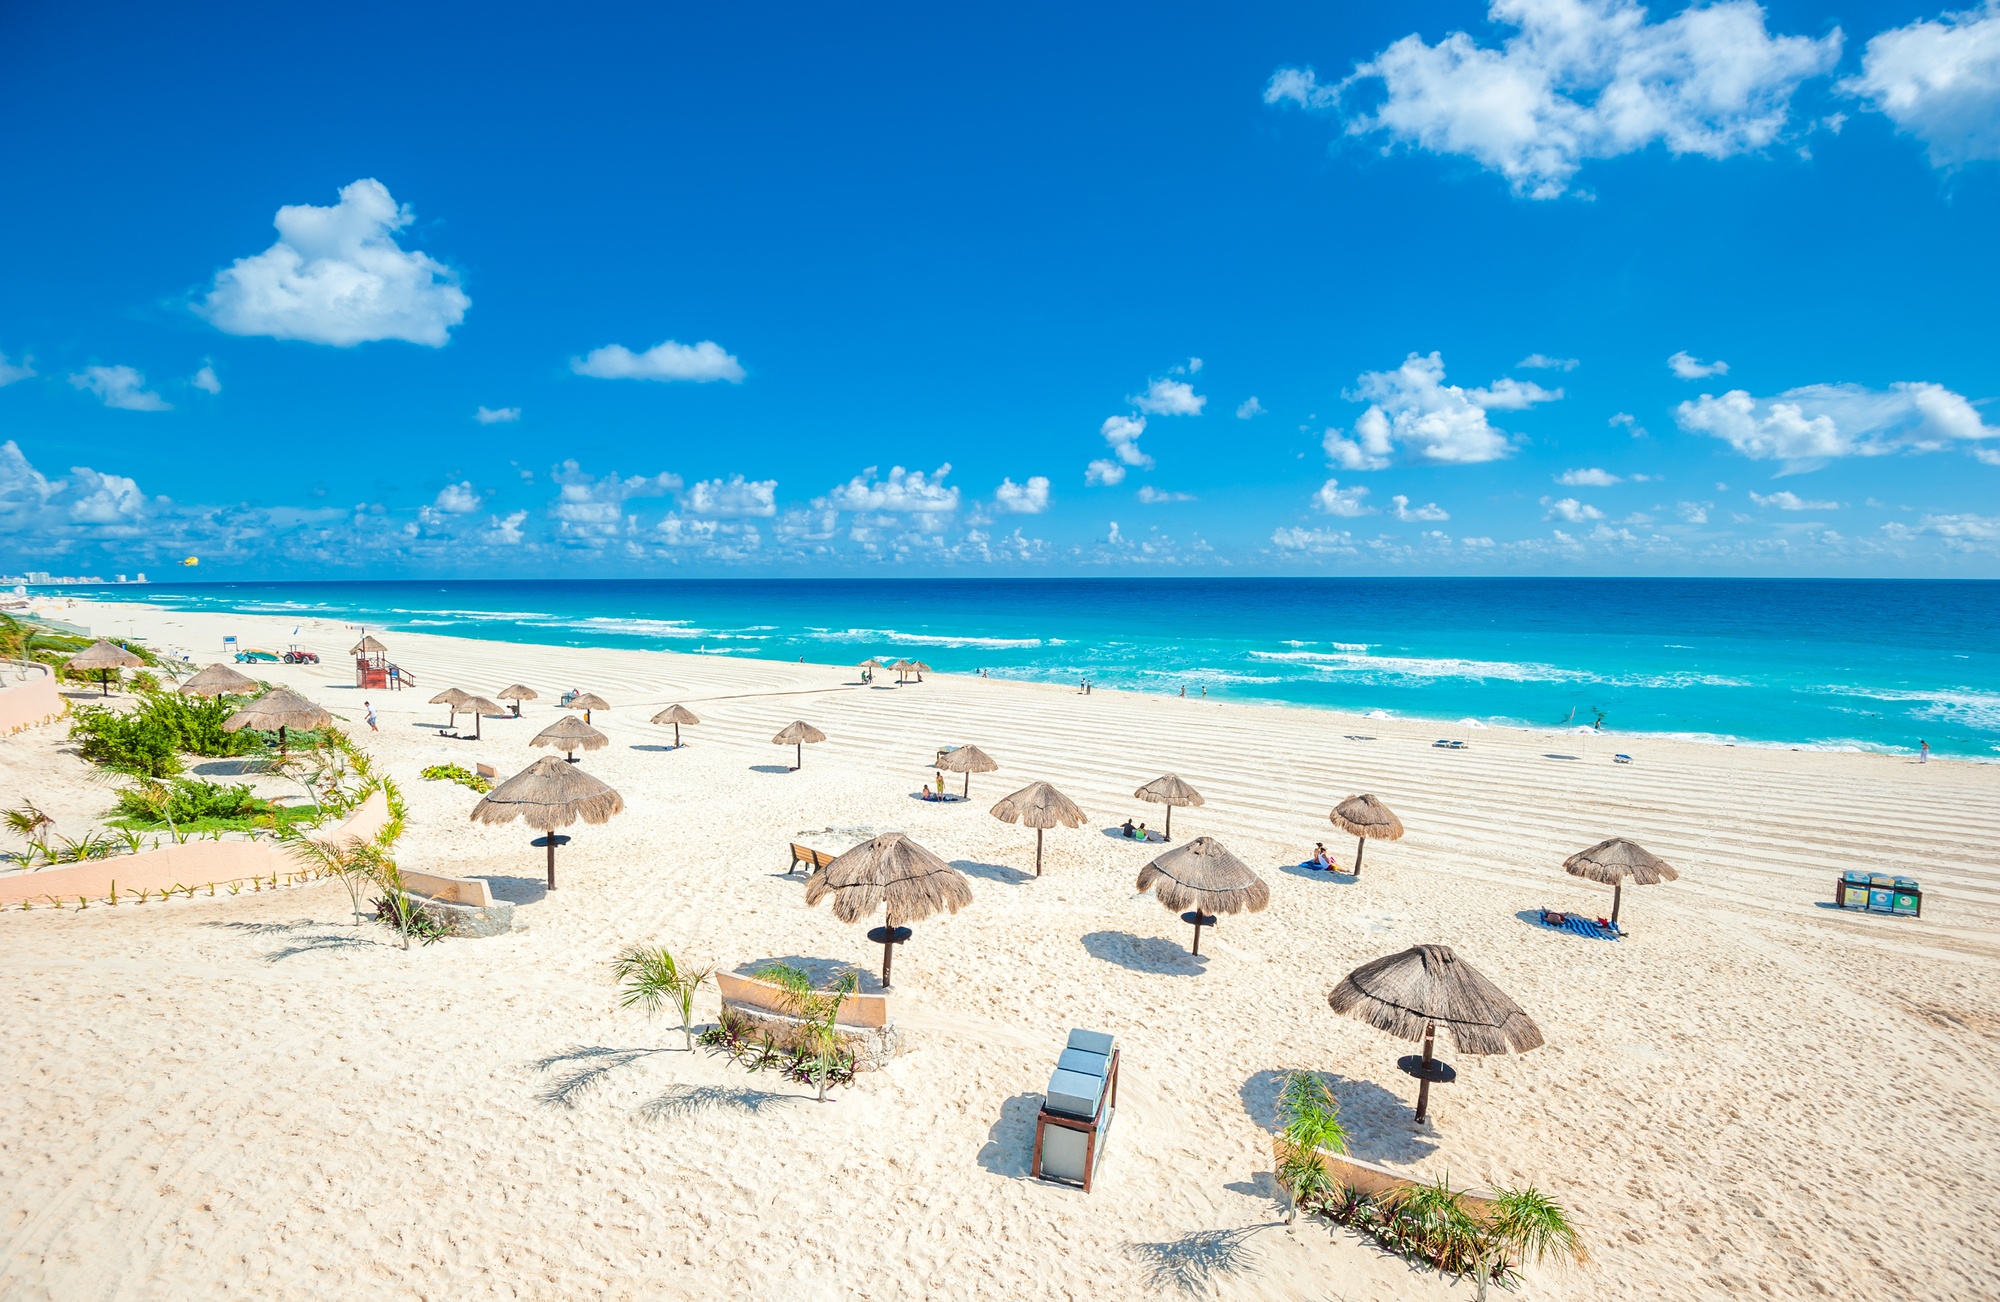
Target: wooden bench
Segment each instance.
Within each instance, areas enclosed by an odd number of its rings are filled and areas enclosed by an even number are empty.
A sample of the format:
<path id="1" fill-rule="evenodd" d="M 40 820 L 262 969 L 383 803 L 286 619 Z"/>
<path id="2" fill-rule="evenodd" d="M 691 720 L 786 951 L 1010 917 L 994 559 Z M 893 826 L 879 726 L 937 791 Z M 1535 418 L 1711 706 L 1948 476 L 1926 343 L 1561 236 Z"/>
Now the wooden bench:
<path id="1" fill-rule="evenodd" d="M 789 846 L 791 857 L 791 862 L 786 875 L 792 875 L 800 865 L 807 865 L 810 875 L 831 865 L 836 856 L 825 852 L 815 850 L 792 842 Z"/>

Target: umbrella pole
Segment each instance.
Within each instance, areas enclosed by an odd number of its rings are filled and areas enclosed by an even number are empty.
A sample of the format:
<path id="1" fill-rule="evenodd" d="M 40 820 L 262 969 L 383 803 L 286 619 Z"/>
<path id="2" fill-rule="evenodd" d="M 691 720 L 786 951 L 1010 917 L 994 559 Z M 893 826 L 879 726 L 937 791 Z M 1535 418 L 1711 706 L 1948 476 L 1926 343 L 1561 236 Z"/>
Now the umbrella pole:
<path id="1" fill-rule="evenodd" d="M 1365 844 L 1365 838 L 1357 836 L 1357 849 L 1354 872 L 1357 877 L 1360 875 Z"/>
<path id="2" fill-rule="evenodd" d="M 282 724 L 279 729 L 280 745 L 280 754 L 281 758 L 285 756 L 287 752 L 287 728 Z"/>
<path id="3" fill-rule="evenodd" d="M 1610 920 L 1613 924 L 1617 924 L 1622 892 L 1622 881 L 1614 882 L 1614 904 Z"/>
<path id="4" fill-rule="evenodd" d="M 1426 1025 L 1420 1082 L 1420 1087 L 1415 1119 L 1420 1124 L 1427 1120 L 1428 1098 L 1431 1083 L 1430 1078 L 1433 1056 L 1435 1029 L 1435 1021 L 1427 1021 Z"/>
<path id="5" fill-rule="evenodd" d="M 882 971 L 882 985 L 885 992 L 891 988 L 891 973 L 894 943 L 895 926 L 885 923 L 885 935 Z"/>
<path id="6" fill-rule="evenodd" d="M 1037 828 L 1037 843 L 1036 876 L 1040 876 L 1042 872 L 1044 829 Z"/>
<path id="7" fill-rule="evenodd" d="M 108 690 L 109 670 L 100 670 L 101 696 L 108 697 Z"/>
<path id="8" fill-rule="evenodd" d="M 556 888 L 555 871 L 555 855 L 556 851 L 555 834 L 554 829 L 546 829 L 545 836 L 547 851 L 547 889 L 552 890 Z"/>
<path id="9" fill-rule="evenodd" d="M 1167 841 L 1171 842 L 1171 824 L 1172 810 L 1173 806 L 1169 803 L 1167 810 L 1164 836 Z M 1197 944 L 1198 942 L 1198 928 L 1197 930 Z"/>
<path id="10" fill-rule="evenodd" d="M 970 772 L 969 768 L 964 776 L 964 786 L 962 794 L 965 798 L 969 800 L 969 780 Z"/>
<path id="11" fill-rule="evenodd" d="M 475 712 L 475 741 L 482 740 L 483 717 Z"/>
<path id="12" fill-rule="evenodd" d="M 680 726 L 677 721 L 674 726 L 675 748 L 678 749 L 681 745 L 681 741 L 679 729 Z"/>
<path id="13" fill-rule="evenodd" d="M 1199 956 L 1199 950 L 1200 936 L 1202 927 L 1200 907 L 1198 903 L 1195 910 L 1196 920 L 1194 924 L 1194 938 L 1192 952 L 1194 956 Z"/>
<path id="14" fill-rule="evenodd" d="M 802 741 L 795 744 L 795 760 L 794 771 L 798 771 L 802 766 Z M 886 970 L 886 959 L 885 961 L 885 972 Z"/>

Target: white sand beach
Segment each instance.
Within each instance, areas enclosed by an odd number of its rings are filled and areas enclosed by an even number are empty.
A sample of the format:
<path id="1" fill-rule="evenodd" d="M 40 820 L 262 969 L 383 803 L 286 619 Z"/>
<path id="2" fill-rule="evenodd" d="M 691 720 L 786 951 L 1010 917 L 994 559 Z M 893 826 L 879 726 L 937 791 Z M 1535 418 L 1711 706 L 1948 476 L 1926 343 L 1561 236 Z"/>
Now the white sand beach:
<path id="1" fill-rule="evenodd" d="M 1579 1269 L 1528 1271 L 1527 1298 L 1979 1298 L 2000 1290 L 2000 766 L 1620 737 L 1482 730 L 1464 751 L 1434 750 L 1435 724 L 937 675 L 906 687 L 835 666 L 382 634 L 416 691 L 357 691 L 342 625 L 305 623 L 323 665 L 257 667 L 338 713 L 409 799 L 405 866 L 491 880 L 523 924 L 511 934 L 402 951 L 380 926 L 351 927 L 338 883 L 126 907 L 0 913 L 0 1193 L 5 1213 L 0 1295 L 8 1299 L 303 1298 L 1445 1298 L 1473 1291 L 1318 1221 L 1286 1227 L 1272 1174 L 1273 1097 L 1290 1068 L 1328 1073 L 1357 1157 L 1471 1186 L 1533 1184 L 1574 1210 L 1593 1258 Z M 785 874 L 788 841 L 833 851 L 899 829 L 968 873 L 973 904 L 920 925 L 895 960 L 903 1053 L 816 1105 L 810 1090 L 681 1046 L 679 1027 L 618 1006 L 607 961 L 636 941 L 724 967 L 791 955 L 875 967 L 881 953 Z M 1441 1049 L 1460 1071 L 1419 1129 L 1397 1058 L 1415 1048 L 1328 1010 L 1328 989 L 1355 965 L 1422 941 L 1450 944 L 1529 1011 L 1548 1043 L 1524 1056 L 1483 1060 Z M 470 791 L 417 777 L 425 765 L 483 759 L 516 773 L 570 686 L 611 701 L 593 720 L 613 741 L 582 763 L 622 793 L 627 810 L 602 827 L 574 827 L 551 894 L 529 829 L 474 826 Z M 1187 927 L 1133 883 L 1152 850 L 1106 834 L 1127 817 L 1163 822 L 1132 790 L 1172 770 L 1208 801 L 1174 813 L 1175 836 L 1215 835 L 1270 883 L 1267 911 L 1223 918 L 1190 959 Z M 1027 1179 L 1038 1096 L 1069 1027 L 1112 1031 L 1124 1050 L 1120 1107 L 1094 1193 Z M 1631 837 L 1681 870 L 1680 881 L 1624 891 L 1625 941 L 1595 942 L 1534 925 L 1537 905 L 1609 912 L 1611 890 L 1564 875 L 1564 857 L 1613 834 Z M 35 800 L 70 825 L 111 803 L 54 724 L 0 740 L 0 805 Z M 215 658 L 224 632 L 283 643 L 292 619 L 80 604 L 71 619 Z M 1352 856 L 1328 809 L 1363 790 L 1387 801 L 1409 833 L 1369 847 L 1359 880 L 1296 869 L 1315 841 Z M 1092 815 L 1087 828 L 1048 833 L 1046 875 L 1033 878 L 1034 833 L 988 816 L 993 801 L 1037 778 L 1051 781 Z M 448 685 L 488 694 L 517 680 L 542 692 L 520 720 L 486 719 L 482 743 L 439 739 L 430 695 Z M 1834 877 L 1852 867 L 1920 878 L 1922 919 L 1852 915 L 1830 907 Z M 1000 762 L 959 805 L 914 800 L 937 746 L 974 742 Z M 826 732 L 796 773 L 770 736 L 795 718 Z M 677 700 L 701 716 L 679 751 L 648 717 Z"/>

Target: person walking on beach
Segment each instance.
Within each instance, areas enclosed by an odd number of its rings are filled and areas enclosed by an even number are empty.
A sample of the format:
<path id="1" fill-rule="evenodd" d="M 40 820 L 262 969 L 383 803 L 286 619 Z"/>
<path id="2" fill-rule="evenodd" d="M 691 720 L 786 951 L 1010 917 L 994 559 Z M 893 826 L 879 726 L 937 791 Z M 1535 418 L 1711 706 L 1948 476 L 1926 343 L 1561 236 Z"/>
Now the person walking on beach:
<path id="1" fill-rule="evenodd" d="M 1920 763 L 1927 763 L 1930 749 L 1926 740 L 1920 739 Z"/>
<path id="2" fill-rule="evenodd" d="M 372 732 L 379 731 L 377 715 L 370 702 L 364 700 L 365 717 L 366 723 Z"/>

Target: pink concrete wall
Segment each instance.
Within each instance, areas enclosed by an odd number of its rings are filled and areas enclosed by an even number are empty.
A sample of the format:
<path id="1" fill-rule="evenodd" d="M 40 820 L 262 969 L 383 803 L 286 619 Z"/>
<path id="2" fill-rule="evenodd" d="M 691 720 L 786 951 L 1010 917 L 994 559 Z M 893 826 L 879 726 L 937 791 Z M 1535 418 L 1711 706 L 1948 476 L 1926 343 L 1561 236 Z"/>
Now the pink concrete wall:
<path id="1" fill-rule="evenodd" d="M 67 701 L 62 697 L 53 674 L 45 666 L 35 665 L 29 668 L 25 679 L 18 676 L 21 670 L 18 662 L 0 663 L 0 736 L 59 719 L 68 709 Z"/>
<path id="2" fill-rule="evenodd" d="M 79 899 L 108 900 L 114 886 L 121 899 L 142 891 L 161 892 L 176 887 L 196 887 L 205 895 L 238 883 L 241 889 L 259 889 L 275 880 L 282 885 L 310 879 L 310 864 L 289 848 L 271 841 L 190 841 L 149 851 L 57 867 L 0 875 L 0 905 L 51 902 L 51 898 L 73 904 Z M 385 796 L 377 790 L 349 818 L 322 840 L 371 839 L 390 818 Z"/>

